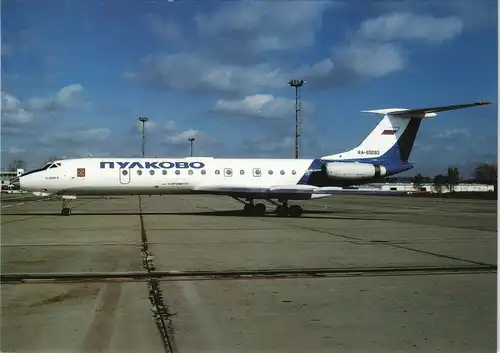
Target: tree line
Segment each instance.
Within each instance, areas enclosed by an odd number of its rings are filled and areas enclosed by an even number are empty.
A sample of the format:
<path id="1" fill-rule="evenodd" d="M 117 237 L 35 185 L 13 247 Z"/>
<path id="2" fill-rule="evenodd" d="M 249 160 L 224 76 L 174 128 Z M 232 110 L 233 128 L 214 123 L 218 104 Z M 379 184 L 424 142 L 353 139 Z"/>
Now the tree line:
<path id="1" fill-rule="evenodd" d="M 415 189 L 419 190 L 423 184 L 432 184 L 437 193 L 441 193 L 445 187 L 451 192 L 454 192 L 457 185 L 461 183 L 472 183 L 493 185 L 495 193 L 497 190 L 497 164 L 481 163 L 475 169 L 474 177 L 471 179 L 463 179 L 457 167 L 448 167 L 446 174 L 439 174 L 433 177 L 425 176 L 419 173 L 413 177 L 413 185 Z"/>

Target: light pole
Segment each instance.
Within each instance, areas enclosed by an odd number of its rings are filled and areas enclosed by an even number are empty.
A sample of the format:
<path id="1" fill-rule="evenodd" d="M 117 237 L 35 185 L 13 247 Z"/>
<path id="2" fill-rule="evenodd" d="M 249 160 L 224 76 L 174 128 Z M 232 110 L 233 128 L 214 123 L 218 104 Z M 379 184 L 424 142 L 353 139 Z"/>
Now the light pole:
<path id="1" fill-rule="evenodd" d="M 142 124 L 141 135 L 142 148 L 141 149 L 141 157 L 144 158 L 145 154 L 145 122 L 149 121 L 147 117 L 139 117 L 139 122 L 140 120 Z"/>
<path id="2" fill-rule="evenodd" d="M 289 81 L 288 80 L 288 84 L 293 87 L 295 87 L 296 93 L 296 124 L 295 145 L 295 158 L 298 159 L 299 157 L 299 145 L 300 133 L 299 120 L 300 102 L 299 89 L 304 85 L 305 81 L 301 79 L 294 79 Z"/>
<path id="3" fill-rule="evenodd" d="M 190 155 L 192 158 L 193 154 L 193 143 L 195 139 L 195 137 L 191 137 L 187 139 L 190 141 Z"/>

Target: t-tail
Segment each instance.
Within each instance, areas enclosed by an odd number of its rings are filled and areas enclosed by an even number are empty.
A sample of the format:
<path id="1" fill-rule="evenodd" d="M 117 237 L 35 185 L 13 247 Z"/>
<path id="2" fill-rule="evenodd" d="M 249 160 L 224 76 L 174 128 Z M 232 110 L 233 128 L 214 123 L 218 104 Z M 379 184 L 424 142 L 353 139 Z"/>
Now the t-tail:
<path id="1" fill-rule="evenodd" d="M 435 117 L 437 112 L 460 109 L 489 104 L 491 102 L 474 102 L 476 103 L 425 108 L 413 109 L 394 108 L 375 110 L 363 110 L 362 112 L 378 114 L 385 116 L 368 136 L 356 147 L 346 152 L 324 156 L 320 159 L 325 162 L 352 162 L 376 164 L 386 169 L 385 175 L 390 175 L 411 169 L 414 165 L 409 160 L 422 120 L 422 119 Z"/>

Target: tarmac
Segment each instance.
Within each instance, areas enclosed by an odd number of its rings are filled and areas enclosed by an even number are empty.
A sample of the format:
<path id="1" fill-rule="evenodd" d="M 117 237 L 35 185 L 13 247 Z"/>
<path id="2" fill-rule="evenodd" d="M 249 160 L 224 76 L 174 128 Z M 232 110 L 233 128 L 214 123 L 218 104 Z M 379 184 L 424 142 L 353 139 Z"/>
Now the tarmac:
<path id="1" fill-rule="evenodd" d="M 59 216 L 61 201 L 45 201 L 26 195 L 2 195 L 1 236 L 2 307 L 1 352 L 290 352 L 496 352 L 497 201 L 373 196 L 335 196 L 325 199 L 299 202 L 306 210 L 301 218 L 279 218 L 270 213 L 262 218 L 241 216 L 242 205 L 229 197 L 203 196 L 172 196 L 92 198 L 77 199 L 70 204 L 72 216 Z"/>

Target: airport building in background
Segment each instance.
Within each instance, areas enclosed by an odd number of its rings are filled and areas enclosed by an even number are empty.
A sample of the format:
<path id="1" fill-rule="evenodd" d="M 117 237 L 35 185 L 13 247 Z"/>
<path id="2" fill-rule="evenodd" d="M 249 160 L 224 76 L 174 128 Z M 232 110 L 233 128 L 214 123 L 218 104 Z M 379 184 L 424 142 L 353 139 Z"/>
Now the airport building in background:
<path id="1" fill-rule="evenodd" d="M 3 170 L 0 170 L 1 189 L 3 190 L 8 189 L 11 184 L 11 180 L 18 177 L 24 173 L 24 169 L 10 170 L 12 169 L 7 169 Z"/>
<path id="2" fill-rule="evenodd" d="M 398 191 L 419 192 L 423 192 L 436 193 L 437 191 L 432 183 L 424 183 L 420 185 L 419 190 L 416 190 L 413 183 L 379 183 L 378 185 L 385 191 Z M 454 192 L 494 192 L 494 185 L 481 184 L 469 183 L 460 183 L 454 187 Z M 440 191 L 443 193 L 447 193 L 451 191 L 447 188 L 444 184 Z"/>

